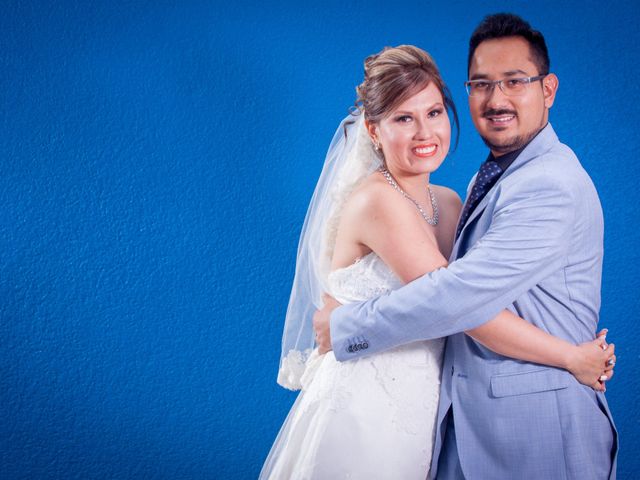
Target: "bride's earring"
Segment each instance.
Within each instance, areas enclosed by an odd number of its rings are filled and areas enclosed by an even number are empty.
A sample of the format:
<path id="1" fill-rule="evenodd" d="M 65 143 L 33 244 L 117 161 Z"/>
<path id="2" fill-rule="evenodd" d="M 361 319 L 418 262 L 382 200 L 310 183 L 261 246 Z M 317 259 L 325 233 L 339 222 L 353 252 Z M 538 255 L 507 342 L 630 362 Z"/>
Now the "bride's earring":
<path id="1" fill-rule="evenodd" d="M 373 142 L 375 151 L 378 153 L 381 153 L 381 149 L 380 142 L 378 140 L 374 140 Z"/>

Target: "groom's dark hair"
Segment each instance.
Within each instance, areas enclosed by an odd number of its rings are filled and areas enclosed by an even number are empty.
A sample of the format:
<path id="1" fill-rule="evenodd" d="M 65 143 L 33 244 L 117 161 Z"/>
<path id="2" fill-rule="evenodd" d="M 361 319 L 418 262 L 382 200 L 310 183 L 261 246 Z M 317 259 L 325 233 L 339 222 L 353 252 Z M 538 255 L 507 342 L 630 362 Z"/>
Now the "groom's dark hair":
<path id="1" fill-rule="evenodd" d="M 469 42 L 468 69 L 469 70 L 474 53 L 479 44 L 486 40 L 518 36 L 523 38 L 529 43 L 531 55 L 531 59 L 538 69 L 538 74 L 545 75 L 549 73 L 550 62 L 547 47 L 542 33 L 532 28 L 530 24 L 517 15 L 506 13 L 500 13 L 486 16 L 475 30 L 472 35 Z"/>

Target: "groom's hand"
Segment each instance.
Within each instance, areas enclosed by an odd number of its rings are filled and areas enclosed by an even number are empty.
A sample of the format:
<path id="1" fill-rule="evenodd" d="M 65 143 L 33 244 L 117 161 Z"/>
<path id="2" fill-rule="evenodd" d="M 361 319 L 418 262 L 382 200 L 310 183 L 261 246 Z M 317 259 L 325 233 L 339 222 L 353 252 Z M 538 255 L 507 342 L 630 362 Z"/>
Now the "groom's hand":
<path id="1" fill-rule="evenodd" d="M 326 294 L 323 297 L 324 305 L 321 310 L 316 311 L 313 318 L 313 327 L 316 334 L 316 341 L 318 348 L 320 354 L 324 354 L 331 350 L 332 350 L 330 331 L 330 315 L 334 309 L 341 305 L 341 304 L 332 297 Z"/>

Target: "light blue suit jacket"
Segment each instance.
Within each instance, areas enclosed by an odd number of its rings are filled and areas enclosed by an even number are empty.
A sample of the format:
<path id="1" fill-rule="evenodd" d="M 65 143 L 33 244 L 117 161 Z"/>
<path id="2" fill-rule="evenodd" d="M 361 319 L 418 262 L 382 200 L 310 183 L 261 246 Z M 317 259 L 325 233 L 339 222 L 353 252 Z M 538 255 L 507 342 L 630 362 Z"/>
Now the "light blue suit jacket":
<path id="1" fill-rule="evenodd" d="M 566 371 L 503 357 L 489 350 L 461 332 L 477 327 L 507 308 L 547 332 L 576 344 L 594 339 L 598 320 L 603 249 L 603 221 L 601 207 L 595 187 L 573 152 L 559 140 L 549 123 L 526 147 L 472 213 L 454 247 L 449 266 L 430 273 L 385 296 L 362 303 L 342 306 L 331 314 L 331 334 L 335 357 L 343 361 L 419 340 L 448 336 L 443 369 L 437 435 L 431 474 L 435 478 L 449 409 L 453 408 L 459 462 L 467 479 L 593 479 L 615 478 L 617 436 L 604 395 L 580 384 Z"/>

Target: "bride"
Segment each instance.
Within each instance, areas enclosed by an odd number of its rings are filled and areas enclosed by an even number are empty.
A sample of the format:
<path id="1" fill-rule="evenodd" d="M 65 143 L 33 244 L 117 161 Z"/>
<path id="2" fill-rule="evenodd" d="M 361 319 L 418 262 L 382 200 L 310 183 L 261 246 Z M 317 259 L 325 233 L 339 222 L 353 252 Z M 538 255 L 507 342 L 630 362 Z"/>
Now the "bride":
<path id="1" fill-rule="evenodd" d="M 458 124 L 455 106 L 434 62 L 427 53 L 411 45 L 385 49 L 365 60 L 365 81 L 357 88 L 359 108 L 342 122 L 335 135 L 306 217 L 299 247 L 295 280 L 287 313 L 278 383 L 288 389 L 302 389 L 283 426 L 260 473 L 260 479 L 426 479 L 429 471 L 434 438 L 444 339 L 421 341 L 351 361 L 339 363 L 331 351 L 322 355 L 314 348 L 312 313 L 322 305 L 322 292 L 327 292 L 340 303 L 357 302 L 381 295 L 417 278 L 416 271 L 426 272 L 445 266 L 453 245 L 455 229 L 462 204 L 455 191 L 430 183 L 430 176 L 448 155 L 451 138 L 451 122 Z M 519 358 L 517 353 L 500 350 L 500 335 L 518 335 L 531 355 L 525 359 L 566 368 L 581 382 L 602 389 L 602 385 L 592 382 L 602 374 L 603 337 L 577 347 L 551 336 L 505 310 L 501 315 L 513 317 L 510 332 L 496 332 L 490 347 L 501 354 Z M 367 339 L 355 339 L 351 348 L 368 349 Z"/>

